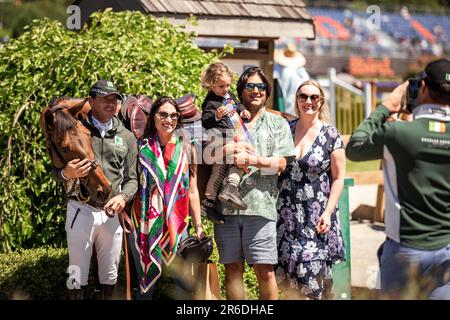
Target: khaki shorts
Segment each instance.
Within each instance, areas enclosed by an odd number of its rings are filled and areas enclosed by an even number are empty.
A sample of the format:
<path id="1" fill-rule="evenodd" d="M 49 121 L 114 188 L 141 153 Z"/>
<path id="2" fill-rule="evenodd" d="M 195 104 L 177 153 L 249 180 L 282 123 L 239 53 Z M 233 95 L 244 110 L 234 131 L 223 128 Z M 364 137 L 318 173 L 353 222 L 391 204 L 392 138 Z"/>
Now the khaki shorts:
<path id="1" fill-rule="evenodd" d="M 248 265 L 259 264 L 270 264 L 274 265 L 278 263 L 278 258 L 276 242 L 276 222 L 259 216 L 232 215 L 234 216 L 226 216 L 224 224 L 214 224 L 215 239 L 219 253 L 219 262 L 223 264 L 227 264 L 246 260 Z"/>

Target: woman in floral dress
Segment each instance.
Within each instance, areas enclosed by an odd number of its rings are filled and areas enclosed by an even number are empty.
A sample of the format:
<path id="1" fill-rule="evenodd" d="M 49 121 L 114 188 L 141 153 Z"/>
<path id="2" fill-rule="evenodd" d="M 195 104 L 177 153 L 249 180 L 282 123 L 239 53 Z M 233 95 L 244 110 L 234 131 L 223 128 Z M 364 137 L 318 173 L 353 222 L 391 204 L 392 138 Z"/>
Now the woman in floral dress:
<path id="1" fill-rule="evenodd" d="M 277 233 L 277 240 L 279 260 L 276 270 L 277 279 L 287 298 L 305 297 L 312 299 L 325 299 L 331 297 L 332 281 L 332 264 L 345 260 L 345 251 L 338 218 L 339 213 L 337 204 L 344 185 L 345 165 L 345 154 L 343 142 L 336 128 L 327 123 L 329 112 L 322 88 L 313 79 L 300 84 L 296 94 L 296 111 L 299 118 L 289 123 L 296 148 L 296 158 L 279 177 L 280 194 L 277 205 L 278 212 Z"/>

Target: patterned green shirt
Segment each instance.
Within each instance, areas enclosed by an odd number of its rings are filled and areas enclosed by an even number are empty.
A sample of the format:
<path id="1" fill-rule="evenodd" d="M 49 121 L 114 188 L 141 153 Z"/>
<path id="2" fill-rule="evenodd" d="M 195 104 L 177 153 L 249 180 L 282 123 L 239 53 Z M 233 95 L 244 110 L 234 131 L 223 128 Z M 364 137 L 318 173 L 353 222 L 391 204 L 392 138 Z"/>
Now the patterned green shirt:
<path id="1" fill-rule="evenodd" d="M 277 168 L 265 168 L 261 169 L 250 165 L 248 173 L 243 175 L 239 188 L 240 195 L 248 207 L 247 210 L 237 210 L 223 207 L 223 215 L 252 215 L 261 216 L 271 220 L 277 220 L 277 215 L 276 204 L 279 193 L 277 184 L 278 180 Z M 259 156 L 268 157 L 274 157 L 279 156 L 290 157 L 295 155 L 295 150 L 291 132 L 287 121 L 282 117 L 265 111 L 264 109 L 261 115 L 256 121 L 254 128 L 250 131 L 253 137 L 256 151 Z"/>

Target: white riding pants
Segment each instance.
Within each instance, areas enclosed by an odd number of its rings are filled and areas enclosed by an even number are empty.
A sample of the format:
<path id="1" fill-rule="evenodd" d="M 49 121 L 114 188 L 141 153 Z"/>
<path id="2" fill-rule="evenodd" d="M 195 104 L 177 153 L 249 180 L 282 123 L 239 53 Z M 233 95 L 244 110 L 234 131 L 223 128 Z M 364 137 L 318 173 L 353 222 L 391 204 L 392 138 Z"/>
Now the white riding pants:
<path id="1" fill-rule="evenodd" d="M 76 271 L 76 279 L 79 272 L 79 283 L 83 286 L 88 284 L 89 268 L 94 244 L 97 253 L 99 280 L 101 284 L 114 285 L 117 281 L 119 263 L 122 244 L 122 239 L 123 229 L 121 228 L 117 214 L 112 218 L 108 217 L 104 211 L 74 200 L 69 200 L 67 207 L 67 212 L 65 228 L 67 234 L 67 238 L 69 255 L 69 268 Z"/>

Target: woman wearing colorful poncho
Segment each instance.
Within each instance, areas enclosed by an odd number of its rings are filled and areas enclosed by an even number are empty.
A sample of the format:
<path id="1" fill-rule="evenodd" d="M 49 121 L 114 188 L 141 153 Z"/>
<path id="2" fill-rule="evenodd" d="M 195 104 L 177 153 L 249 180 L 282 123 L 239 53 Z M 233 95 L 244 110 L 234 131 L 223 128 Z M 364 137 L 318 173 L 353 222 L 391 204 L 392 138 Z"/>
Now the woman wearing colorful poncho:
<path id="1" fill-rule="evenodd" d="M 137 274 L 138 287 L 135 298 L 147 300 L 152 299 L 155 285 L 161 275 L 163 264 L 167 266 L 174 260 L 179 242 L 182 237 L 187 235 L 187 218 L 190 213 L 196 236 L 200 239 L 205 236 L 202 229 L 199 194 L 197 188 L 196 166 L 190 157 L 194 155 L 194 148 L 182 135 L 176 134 L 175 130 L 181 128 L 181 114 L 178 104 L 171 97 L 160 97 L 154 103 L 150 112 L 144 138 L 139 141 L 138 171 L 140 184 L 134 204 L 132 218 L 135 229 L 130 238 L 130 247 Z"/>

